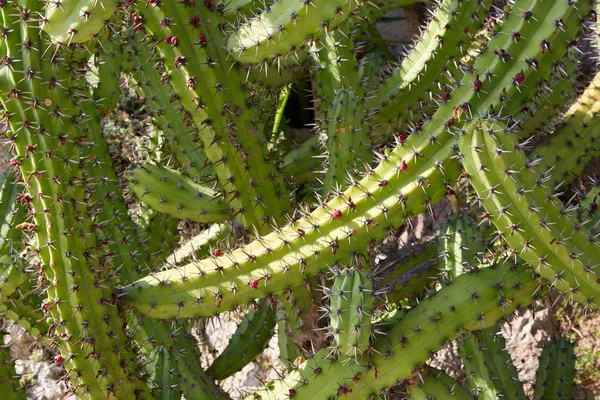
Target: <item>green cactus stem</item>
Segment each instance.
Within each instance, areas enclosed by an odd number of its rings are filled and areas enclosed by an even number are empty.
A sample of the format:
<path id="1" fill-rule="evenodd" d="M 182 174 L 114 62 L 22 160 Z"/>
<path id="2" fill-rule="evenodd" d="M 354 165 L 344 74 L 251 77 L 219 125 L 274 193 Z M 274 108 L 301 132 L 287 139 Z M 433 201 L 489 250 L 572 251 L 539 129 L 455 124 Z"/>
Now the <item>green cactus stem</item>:
<path id="1" fill-rule="evenodd" d="M 217 195 L 213 190 L 196 183 L 191 179 L 169 168 L 153 163 L 146 163 L 128 171 L 127 176 L 131 189 L 137 198 L 154 210 L 176 218 L 205 223 L 223 222 L 228 216 L 228 207 Z"/>
<path id="2" fill-rule="evenodd" d="M 211 376 L 218 380 L 224 379 L 239 371 L 246 365 L 251 362 L 264 350 L 273 334 L 276 322 L 275 311 L 270 305 L 268 300 L 262 300 L 257 303 L 256 308 L 248 311 L 234 333 L 225 349 L 222 353 L 211 365 L 207 371 Z"/>
<path id="3" fill-rule="evenodd" d="M 372 158 L 370 133 L 364 119 L 361 101 L 353 89 L 339 89 L 335 94 L 325 122 L 327 148 L 328 152 L 326 171 L 323 181 L 322 193 L 325 195 L 337 187 L 345 185 L 348 178 L 347 174 L 357 177 L 364 168 L 364 164 L 368 164 Z"/>
<path id="4" fill-rule="evenodd" d="M 254 394 L 263 399 L 286 399 L 290 396 L 299 399 L 309 399 L 344 394 L 344 398 L 351 399 L 377 398 L 383 389 L 393 386 L 401 379 L 407 378 L 420 368 L 441 347 L 448 345 L 463 331 L 473 331 L 490 326 L 522 305 L 530 304 L 540 285 L 522 265 L 516 267 L 507 262 L 492 268 L 484 268 L 475 273 L 462 276 L 430 297 L 421 302 L 398 320 L 394 318 L 385 320 L 391 328 L 376 339 L 372 346 L 371 357 L 367 365 L 357 365 L 353 363 L 342 363 L 329 355 L 329 349 L 322 349 L 280 381 L 269 383 L 266 389 Z"/>
<path id="5" fill-rule="evenodd" d="M 152 371 L 150 379 L 154 387 L 153 392 L 154 398 L 158 400 L 180 400 L 182 397 L 182 393 L 178 385 L 178 381 L 176 371 L 176 364 L 174 359 L 175 355 L 167 348 L 163 346 L 158 346 L 151 351 L 150 356 L 152 367 Z"/>
<path id="6" fill-rule="evenodd" d="M 576 387 L 574 382 L 576 374 L 575 363 L 576 359 L 573 344 L 563 338 L 558 340 L 553 340 L 546 344 L 539 359 L 539 366 L 536 375 L 536 382 L 534 390 L 533 399 L 537 400 L 554 399 L 571 399 L 576 398 L 575 391 Z"/>
<path id="7" fill-rule="evenodd" d="M 358 270 L 354 268 L 346 268 L 338 272 L 331 288 L 328 292 L 330 303 L 329 315 L 330 319 L 329 332 L 333 337 L 333 351 L 345 358 L 350 357 L 358 361 L 369 348 L 371 331 L 371 317 L 373 306 L 372 282 L 363 270 Z"/>
<path id="8" fill-rule="evenodd" d="M 373 271 L 374 288 L 378 295 L 375 303 L 380 306 L 382 302 L 389 303 L 397 303 L 403 300 L 421 298 L 430 290 L 432 285 L 439 278 L 439 269 L 437 257 L 438 252 L 435 240 L 404 246 L 401 250 L 381 261 Z"/>
<path id="9" fill-rule="evenodd" d="M 399 67 L 371 94 L 365 106 L 372 111 L 373 123 L 386 124 L 381 129 L 387 129 L 391 126 L 395 130 L 405 131 L 408 121 L 420 122 L 422 114 L 431 114 L 437 107 L 436 103 L 445 103 L 449 101 L 456 83 L 460 81 L 460 61 L 466 53 L 472 38 L 480 27 L 491 4 L 490 0 L 471 2 L 452 0 L 444 0 L 440 4 L 420 39 Z M 395 121 L 400 118 L 400 123 Z"/>
<path id="10" fill-rule="evenodd" d="M 36 242 L 34 249 L 42 261 L 47 295 L 42 307 L 43 311 L 59 322 L 49 334 L 65 359 L 67 373 L 63 379 L 71 379 L 74 391 L 82 398 L 146 398 L 150 395 L 146 383 L 142 381 L 138 359 L 128 341 L 120 314 L 113 302 L 110 279 L 105 276 L 105 271 L 94 255 L 98 245 L 93 230 L 80 165 L 81 148 L 87 134 L 82 128 L 88 117 L 79 113 L 78 104 L 91 101 L 84 88 L 86 84 L 81 63 L 91 56 L 82 48 L 60 48 L 48 51 L 48 40 L 38 28 L 41 3 L 35 2 L 8 2 L 0 3 L 0 25 L 12 27 L 7 34 L 0 37 L 0 50 L 5 57 L 0 65 L 0 100 L 7 111 L 3 117 L 10 127 L 6 135 L 11 140 L 15 150 L 13 164 L 20 167 L 22 178 L 30 198 Z"/>
<path id="11" fill-rule="evenodd" d="M 464 362 L 468 385 L 471 392 L 477 399 L 484 399 L 494 400 L 500 398 L 513 399 L 517 400 L 526 398 L 523 387 L 518 377 L 517 371 L 512 362 L 507 350 L 505 341 L 499 329 L 494 326 L 465 336 L 459 346 L 459 351 Z"/>
<path id="12" fill-rule="evenodd" d="M 293 177 L 294 181 L 298 184 L 305 182 L 310 179 L 314 172 L 320 168 L 322 163 L 320 157 L 322 154 L 321 146 L 317 137 L 311 137 L 302 143 L 296 148 L 288 152 L 281 161 L 280 165 L 283 173 L 289 177 Z"/>
<path id="13" fill-rule="evenodd" d="M 45 16 L 43 20 L 42 29 L 56 42 L 68 44 L 82 43 L 96 39 L 107 23 L 115 13 L 117 9 L 117 1 L 113 0 L 65 0 L 57 1 L 47 1 L 45 9 Z"/>
<path id="14" fill-rule="evenodd" d="M 418 381 L 416 386 L 411 386 L 409 390 L 411 400 L 426 400 L 430 399 L 445 400 L 474 400 L 475 398 L 455 380 L 444 372 L 440 370 L 430 367 L 426 367 L 422 379 Z"/>
<path id="15" fill-rule="evenodd" d="M 174 265 L 181 265 L 197 259 L 206 257 L 210 255 L 212 251 L 220 250 L 219 245 L 219 241 L 226 238 L 231 233 L 231 229 L 229 225 L 225 223 L 221 224 L 213 224 L 183 244 L 167 258 L 167 263 Z"/>
<path id="16" fill-rule="evenodd" d="M 535 270 L 569 298 L 577 301 L 586 307 L 596 308 L 600 302 L 600 280 L 595 270 L 600 259 L 600 249 L 596 237 L 579 224 L 569 210 L 544 187 L 544 182 L 528 169 L 525 157 L 515 138 L 504 131 L 505 127 L 497 122 L 474 122 L 459 140 L 465 170 L 470 176 L 470 181 L 486 211 L 483 218 L 491 220 L 498 229 L 498 234 L 515 250 L 517 255 L 531 265 Z"/>
<path id="17" fill-rule="evenodd" d="M 485 249 L 483 240 L 476 223 L 470 215 L 464 215 L 452 214 L 441 224 L 438 242 L 438 257 L 442 283 L 452 280 L 463 273 L 471 272 L 475 267 L 479 265 L 483 257 L 483 253 Z"/>

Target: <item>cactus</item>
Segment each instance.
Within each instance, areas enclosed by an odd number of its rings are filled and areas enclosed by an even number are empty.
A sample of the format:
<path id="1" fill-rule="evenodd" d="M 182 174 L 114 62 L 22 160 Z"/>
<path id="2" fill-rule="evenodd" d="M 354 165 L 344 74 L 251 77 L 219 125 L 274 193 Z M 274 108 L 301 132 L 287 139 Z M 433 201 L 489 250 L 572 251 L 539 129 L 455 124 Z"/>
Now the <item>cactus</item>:
<path id="1" fill-rule="evenodd" d="M 574 381 L 576 373 L 575 364 L 575 357 L 573 344 L 563 339 L 551 341 L 545 345 L 539 360 L 539 365 L 536 377 L 536 382 L 534 390 L 533 398 L 537 400 L 550 399 L 570 399 L 575 397 L 575 385 Z"/>
<path id="2" fill-rule="evenodd" d="M 193 180 L 166 167 L 149 163 L 140 166 L 128 172 L 127 176 L 132 192 L 143 202 L 154 210 L 177 218 L 206 223 L 222 222 L 227 219 L 228 208 L 221 200 L 216 197 L 216 193 L 209 188 L 196 184 Z"/>
<path id="3" fill-rule="evenodd" d="M 348 269 L 340 270 L 329 292 L 330 306 L 329 316 L 330 320 L 330 333 L 334 338 L 333 343 L 334 351 L 344 357 L 351 357 L 357 360 L 369 349 L 371 329 L 371 319 L 373 304 L 372 283 L 364 270 Z"/>
<path id="4" fill-rule="evenodd" d="M 10 350 L 9 347 L 3 344 L 0 348 L 0 389 L 2 392 L 4 397 L 10 400 L 17 400 L 26 399 L 26 393 L 24 389 L 20 387 L 19 382 L 18 375 L 16 374 L 14 362 L 11 358 Z M 2 331 L 3 335 L 4 331 Z"/>
<path id="5" fill-rule="evenodd" d="M 442 400 L 451 399 L 459 399 L 463 400 L 474 399 L 474 397 L 456 381 L 442 371 L 436 369 L 431 367 L 425 368 L 425 373 L 420 382 L 417 382 L 417 386 L 411 386 L 409 390 L 410 392 L 410 398 L 414 400 L 424 400 L 433 398 Z"/>
<path id="6" fill-rule="evenodd" d="M 470 176 L 470 181 L 486 210 L 485 218 L 489 218 L 497 226 L 500 236 L 513 248 L 517 251 L 518 256 L 529 263 L 556 288 L 586 307 L 594 307 L 600 298 L 597 275 L 594 271 L 600 252 L 594 236 L 560 205 L 554 196 L 546 190 L 535 174 L 526 168 L 527 162 L 516 139 L 505 131 L 505 127 L 497 122 L 474 122 L 460 139 L 459 144 L 463 157 L 463 163 L 466 171 Z"/>
<path id="7" fill-rule="evenodd" d="M 397 68 L 382 68 L 382 58 L 394 59 L 374 25 L 388 11 L 412 4 L 414 0 L 186 0 L 43 2 L 28 0 L 0 0 L 0 138 L 10 149 L 9 171 L 0 182 L 0 313 L 61 352 L 71 390 L 82 399 L 119 398 L 227 399 L 216 382 L 243 368 L 262 351 L 277 322 L 284 377 L 252 395 L 257 398 L 380 398 L 401 379 L 418 398 L 420 381 L 423 396 L 469 395 L 425 363 L 435 365 L 434 352 L 461 336 L 471 382 L 485 396 L 495 392 L 521 399 L 522 391 L 495 350 L 480 369 L 472 367 L 487 352 L 504 345 L 491 339 L 496 322 L 554 286 L 587 308 L 598 307 L 597 261 L 599 257 L 594 191 L 565 205 L 557 199 L 597 154 L 597 77 L 576 101 L 574 77 L 585 58 L 576 38 L 598 22 L 589 0 L 517 0 L 498 3 L 444 0 L 434 6 L 421 36 Z M 225 352 L 205 371 L 190 324 L 237 309 L 248 311 Z M 434 222 L 439 219 L 437 203 L 448 195 L 454 198 L 468 175 L 485 210 L 477 223 L 459 213 L 443 226 L 437 240 L 434 230 L 413 241 L 415 216 L 427 212 Z M 116 112 L 143 118 L 144 131 L 125 132 L 126 143 L 147 142 L 149 149 L 110 153 L 108 141 L 122 137 L 105 132 Z M 488 249 L 505 241 L 509 245 L 482 257 L 484 246 L 474 225 L 495 222 L 499 231 Z M 309 139 L 297 129 L 299 120 L 317 127 Z M 572 396 L 569 388 L 546 387 L 550 396 Z M 401 243 L 401 247 L 382 261 L 381 248 Z M 135 97 L 139 108 L 128 110 L 127 93 Z M 533 141 L 542 144 L 525 156 Z M 484 385 L 474 377 L 491 377 Z"/>
<path id="8" fill-rule="evenodd" d="M 273 334 L 275 323 L 275 310 L 272 309 L 268 301 L 263 300 L 256 305 L 257 309 L 252 309 L 247 312 L 227 346 L 220 356 L 212 363 L 207 372 L 216 379 L 220 380 L 232 375 L 240 370 L 247 364 L 255 359 L 265 348 Z"/>
<path id="9" fill-rule="evenodd" d="M 459 350 L 463 359 L 468 383 L 471 393 L 479 399 L 495 399 L 499 398 L 516 399 L 522 399 L 526 397 L 523 387 L 518 378 L 516 369 L 513 364 L 507 351 L 505 342 L 500 331 L 495 326 L 475 333 L 465 338 L 459 346 Z"/>

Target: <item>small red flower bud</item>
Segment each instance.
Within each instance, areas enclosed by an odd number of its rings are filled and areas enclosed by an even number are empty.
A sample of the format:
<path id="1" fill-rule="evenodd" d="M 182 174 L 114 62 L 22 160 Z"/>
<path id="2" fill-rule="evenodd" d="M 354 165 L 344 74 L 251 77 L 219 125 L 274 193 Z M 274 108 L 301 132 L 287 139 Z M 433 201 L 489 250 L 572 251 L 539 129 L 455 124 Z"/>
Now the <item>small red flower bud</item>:
<path id="1" fill-rule="evenodd" d="M 338 210 L 339 209 L 334 209 L 331 214 L 334 219 L 339 219 L 343 216 L 342 211 Z"/>
<path id="2" fill-rule="evenodd" d="M 258 287 L 259 281 L 257 280 L 251 280 L 248 284 L 250 288 L 256 289 Z"/>
<path id="3" fill-rule="evenodd" d="M 213 256 L 218 257 L 222 255 L 222 251 L 218 248 L 213 251 Z"/>

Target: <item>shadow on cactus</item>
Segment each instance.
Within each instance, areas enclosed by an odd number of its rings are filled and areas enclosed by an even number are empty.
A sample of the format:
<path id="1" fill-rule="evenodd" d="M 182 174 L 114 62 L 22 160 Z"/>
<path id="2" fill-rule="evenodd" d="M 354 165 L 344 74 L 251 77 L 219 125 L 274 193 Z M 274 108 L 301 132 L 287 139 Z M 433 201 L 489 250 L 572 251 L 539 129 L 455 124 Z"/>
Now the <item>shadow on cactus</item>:
<path id="1" fill-rule="evenodd" d="M 396 392 L 403 381 L 416 398 L 432 396 L 447 386 L 464 397 L 525 396 L 513 373 L 498 366 L 507 360 L 496 324 L 553 290 L 585 309 L 597 308 L 600 300 L 596 191 L 578 203 L 563 203 L 561 195 L 597 154 L 599 82 L 596 76 L 580 95 L 576 78 L 579 65 L 593 56 L 582 51 L 581 39 L 596 30 L 596 3 L 585 0 L 517 0 L 504 2 L 445 0 L 431 5 L 431 14 L 414 46 L 393 65 L 385 65 L 389 52 L 375 28 L 387 12 L 410 6 L 412 0 L 273 0 L 224 0 L 52 2 L 4 0 L 0 2 L 0 63 L 1 139 L 13 153 L 0 183 L 0 307 L 2 318 L 13 320 L 41 341 L 59 349 L 68 387 L 81 398 L 214 399 L 238 395 L 222 391 L 220 382 L 245 367 L 261 353 L 277 329 L 282 377 L 249 394 L 255 398 L 375 398 Z M 124 152 L 111 154 L 101 120 L 118 111 L 125 92 L 136 93 L 149 128 L 121 132 L 144 162 Z M 543 354 L 536 398 L 571 398 L 571 370 L 572 348 L 561 342 Z M 244 315 L 226 350 L 210 365 L 203 365 L 199 338 L 208 321 L 230 311 Z M 469 376 L 463 387 L 432 367 L 433 354 L 458 339 Z M 426 235 L 416 233 L 415 222 L 423 213 L 434 222 Z M 438 229 L 450 198 L 455 212 Z M 313 130 L 291 128 L 309 115 Z M 477 201 L 465 195 L 464 183 L 471 183 Z M 298 103 L 313 107 L 310 114 L 299 111 Z M 380 253 L 395 242 L 395 254 Z"/>

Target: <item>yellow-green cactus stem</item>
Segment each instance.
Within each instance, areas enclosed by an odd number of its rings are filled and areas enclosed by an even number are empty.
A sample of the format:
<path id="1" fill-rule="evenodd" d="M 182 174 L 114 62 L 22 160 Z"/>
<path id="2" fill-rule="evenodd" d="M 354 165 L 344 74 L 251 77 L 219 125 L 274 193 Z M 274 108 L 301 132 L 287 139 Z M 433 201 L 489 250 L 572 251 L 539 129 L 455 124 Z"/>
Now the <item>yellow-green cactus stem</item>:
<path id="1" fill-rule="evenodd" d="M 474 400 L 475 398 L 455 380 L 444 372 L 440 370 L 431 367 L 427 367 L 423 372 L 422 378 L 416 377 L 417 381 L 416 386 L 409 386 L 410 399 L 415 400 L 427 400 L 431 399 L 442 400 Z"/>
<path id="2" fill-rule="evenodd" d="M 216 192 L 209 188 L 195 183 L 192 179 L 164 166 L 153 163 L 146 163 L 137 166 L 126 173 L 132 191 L 138 199 L 156 211 L 176 218 L 205 223 L 219 223 L 227 219 L 229 210 L 226 204 L 218 198 Z"/>
<path id="3" fill-rule="evenodd" d="M 43 30 L 51 37 L 53 41 L 66 44 L 70 44 L 87 42 L 97 38 L 99 34 L 115 13 L 117 9 L 117 0 L 51 0 L 46 2 L 45 15 L 42 25 Z"/>
<path id="4" fill-rule="evenodd" d="M 438 257 L 442 283 L 451 280 L 464 273 L 470 272 L 478 265 L 483 258 L 483 253 L 485 249 L 483 240 L 476 223 L 470 215 L 464 215 L 452 214 L 441 224 L 438 242 Z"/>

